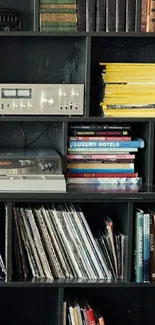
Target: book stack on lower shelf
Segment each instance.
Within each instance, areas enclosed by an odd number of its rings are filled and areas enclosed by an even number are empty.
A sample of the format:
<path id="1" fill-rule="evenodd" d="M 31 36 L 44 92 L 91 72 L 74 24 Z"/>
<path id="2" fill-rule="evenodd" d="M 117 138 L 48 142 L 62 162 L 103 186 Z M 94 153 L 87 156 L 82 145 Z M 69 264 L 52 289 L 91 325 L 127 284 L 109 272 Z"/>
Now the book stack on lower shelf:
<path id="1" fill-rule="evenodd" d="M 141 3 L 141 32 L 155 32 L 155 1 L 153 0 L 142 0 Z"/>
<path id="2" fill-rule="evenodd" d="M 135 228 L 135 254 L 134 258 L 135 274 L 135 279 L 137 283 L 148 282 L 155 282 L 155 208 L 150 207 L 152 208 L 145 209 L 143 210 L 138 208 L 136 209 Z"/>
<path id="3" fill-rule="evenodd" d="M 77 19 L 77 7 L 76 0 L 40 0 L 40 31 L 45 31 L 49 32 L 56 31 L 76 31 L 78 30 Z"/>
<path id="4" fill-rule="evenodd" d="M 144 141 L 140 139 L 131 140 L 131 126 L 127 125 L 122 126 L 116 125 L 105 125 L 70 125 L 69 130 L 67 164 L 67 184 L 85 184 L 83 185 L 91 184 L 95 189 L 98 187 L 106 190 L 108 189 L 127 190 L 128 188 L 136 191 L 142 183 L 142 178 L 138 177 L 138 173 L 135 172 L 134 161 L 136 156 L 135 155 L 139 148 L 144 148 Z"/>
<path id="5" fill-rule="evenodd" d="M 76 298 L 75 298 L 70 301 L 65 301 L 63 305 L 63 325 L 65 325 L 69 323 L 71 325 L 80 324 L 80 325 L 84 324 L 91 325 L 105 325 L 104 319 L 103 317 L 98 310 L 95 309 L 90 306 L 87 301 L 86 298 L 81 299 L 80 303 Z"/>
<path id="6" fill-rule="evenodd" d="M 79 205 L 67 204 L 54 204 L 34 205 L 15 205 L 13 209 L 13 225 L 14 247 L 14 273 L 19 277 L 23 277 L 26 279 L 29 277 L 47 279 L 52 282 L 55 279 L 68 279 L 95 280 L 99 279 L 108 280 L 125 280 L 125 264 L 126 236 L 119 232 L 114 232 L 113 223 L 109 217 L 102 216 L 100 223 L 95 232 L 92 232 Z"/>

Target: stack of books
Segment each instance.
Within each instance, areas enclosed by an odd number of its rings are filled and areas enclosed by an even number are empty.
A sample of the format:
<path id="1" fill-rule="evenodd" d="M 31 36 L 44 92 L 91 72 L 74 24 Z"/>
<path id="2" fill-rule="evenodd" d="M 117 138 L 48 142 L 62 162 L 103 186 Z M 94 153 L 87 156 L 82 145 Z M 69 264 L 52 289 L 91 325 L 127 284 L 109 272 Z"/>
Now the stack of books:
<path id="1" fill-rule="evenodd" d="M 143 63 L 100 63 L 101 68 L 102 88 L 101 90 L 102 94 L 100 105 L 102 108 L 104 115 L 108 117 L 155 117 L 155 64 Z"/>
<path id="2" fill-rule="evenodd" d="M 108 125 L 102 124 L 100 125 L 70 125 L 69 128 L 68 149 L 67 162 L 67 184 L 103 184 L 105 185 L 110 184 L 114 186 L 130 185 L 138 186 L 142 183 L 142 179 L 135 171 L 134 165 L 135 155 L 139 148 L 144 148 L 144 141 L 140 139 L 131 140 L 131 126 L 127 125 Z"/>
<path id="3" fill-rule="evenodd" d="M 14 274 L 18 277 L 23 277 L 26 279 L 31 276 L 35 278 L 49 279 L 51 281 L 55 279 L 74 279 L 78 278 L 84 280 L 93 280 L 97 279 L 114 280 L 120 279 L 124 281 L 125 267 L 126 238 L 121 232 L 114 233 L 113 223 L 110 218 L 102 216 L 98 230 L 93 234 L 79 205 L 67 204 L 53 204 L 25 205 L 15 205 L 13 209 L 14 263 Z"/>
<path id="4" fill-rule="evenodd" d="M 78 30 L 77 21 L 77 9 L 76 0 L 40 0 L 40 31 L 45 31 L 49 32 L 56 31 L 76 31 Z"/>
<path id="5" fill-rule="evenodd" d="M 155 282 L 155 208 L 150 207 L 152 208 L 148 208 L 144 210 L 137 208 L 135 212 L 136 216 L 135 217 L 135 242 L 134 263 L 135 279 L 137 283 L 146 282 L 151 282 L 149 281 Z"/>
<path id="6" fill-rule="evenodd" d="M 68 300 L 64 302 L 63 307 L 63 325 L 69 324 L 72 325 L 78 324 L 97 325 L 105 325 L 105 322 L 103 317 L 99 312 L 99 311 L 91 307 L 88 303 L 85 297 L 84 299 L 83 297 L 82 301 L 78 302 L 76 298 L 75 298 L 70 301 L 67 299 Z"/>

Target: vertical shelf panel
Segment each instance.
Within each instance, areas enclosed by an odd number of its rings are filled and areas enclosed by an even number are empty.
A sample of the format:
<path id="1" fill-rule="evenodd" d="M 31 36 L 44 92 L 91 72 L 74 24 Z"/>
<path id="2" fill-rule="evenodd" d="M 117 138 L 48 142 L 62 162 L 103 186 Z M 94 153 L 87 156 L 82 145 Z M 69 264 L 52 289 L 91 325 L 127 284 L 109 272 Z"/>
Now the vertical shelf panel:
<path id="1" fill-rule="evenodd" d="M 86 116 L 90 116 L 90 112 L 89 114 L 90 108 L 90 93 L 91 71 L 91 37 L 86 37 L 86 54 L 85 71 L 85 114 Z"/>
<path id="2" fill-rule="evenodd" d="M 34 0 L 34 23 L 33 30 L 35 31 L 39 31 L 39 0 Z"/>
<path id="3" fill-rule="evenodd" d="M 6 238 L 5 239 L 5 250 L 6 268 L 7 272 L 6 281 L 9 282 L 11 281 L 12 275 L 12 203 L 8 202 L 5 206 L 5 216 L 6 220 L 5 225 L 5 234 Z"/>
<path id="4" fill-rule="evenodd" d="M 58 299 L 58 323 L 56 324 L 61 325 L 63 325 L 63 310 L 64 294 L 64 290 L 63 288 L 59 288 Z M 53 325 L 53 322 L 50 324 Z"/>
<path id="5" fill-rule="evenodd" d="M 154 163 L 154 122 L 150 122 L 149 125 L 148 143 L 147 145 L 148 149 L 148 157 L 146 156 L 145 160 L 145 164 L 147 168 L 147 172 L 148 176 L 147 175 L 148 185 L 153 185 Z"/>
<path id="6" fill-rule="evenodd" d="M 129 282 L 131 282 L 132 274 L 132 257 L 133 241 L 133 203 L 131 202 L 132 203 L 128 203 L 128 213 L 127 230 L 128 235 L 127 248 L 127 280 Z"/>
<path id="7" fill-rule="evenodd" d="M 136 32 L 140 32 L 141 30 L 141 0 L 136 0 L 136 4 L 135 17 L 135 30 Z"/>

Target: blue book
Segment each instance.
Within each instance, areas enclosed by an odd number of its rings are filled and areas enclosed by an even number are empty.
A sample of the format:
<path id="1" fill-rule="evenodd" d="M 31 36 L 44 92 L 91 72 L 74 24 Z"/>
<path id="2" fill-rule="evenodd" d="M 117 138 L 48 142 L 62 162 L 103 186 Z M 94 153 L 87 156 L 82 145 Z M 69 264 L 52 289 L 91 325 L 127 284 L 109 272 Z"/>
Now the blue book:
<path id="1" fill-rule="evenodd" d="M 136 270 L 136 282 L 139 283 L 143 282 L 143 211 L 139 209 L 137 209 L 136 214 L 136 249 L 135 272 Z"/>
<path id="2" fill-rule="evenodd" d="M 134 173 L 134 169 L 76 169 L 72 168 L 67 170 L 69 171 L 67 172 L 74 173 L 132 173 L 130 174 Z M 131 176 L 132 178 L 132 175 Z"/>
<path id="3" fill-rule="evenodd" d="M 133 141 L 86 141 L 70 140 L 69 143 L 69 147 L 72 148 L 106 148 L 110 150 L 115 148 L 117 152 L 117 148 L 144 148 L 144 141 L 141 139 L 137 139 Z"/>
<path id="4" fill-rule="evenodd" d="M 144 224 L 143 239 L 143 264 L 144 268 L 143 273 L 143 281 L 146 282 L 150 282 L 150 214 L 148 213 L 146 214 L 144 214 L 144 218 L 143 220 Z"/>

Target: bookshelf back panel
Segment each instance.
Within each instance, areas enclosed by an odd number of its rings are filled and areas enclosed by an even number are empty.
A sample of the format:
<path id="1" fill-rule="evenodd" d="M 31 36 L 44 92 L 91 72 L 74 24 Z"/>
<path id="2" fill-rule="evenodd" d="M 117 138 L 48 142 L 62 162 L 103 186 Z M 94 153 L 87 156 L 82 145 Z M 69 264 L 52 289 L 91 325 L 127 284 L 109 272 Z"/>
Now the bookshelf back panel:
<path id="1" fill-rule="evenodd" d="M 2 256 L 4 262 L 5 264 L 5 239 L 6 241 L 5 234 L 5 204 L 1 203 L 0 204 L 0 213 L 1 219 L 0 234 L 0 253 Z"/>
<path id="2" fill-rule="evenodd" d="M 1 288 L 1 293 L 3 297 L 0 307 L 0 311 L 3 322 L 4 325 L 11 325 L 12 323 L 18 325 L 51 325 L 51 318 L 53 324 L 58 324 L 58 314 L 57 310 L 58 300 L 58 290 L 54 289 L 44 288 Z"/>
<path id="3" fill-rule="evenodd" d="M 85 83 L 85 38 L 81 37 L 82 38 L 56 37 L 0 37 L 0 45 L 1 49 L 0 56 L 0 83 L 46 83 L 48 84 L 53 83 L 72 83 Z"/>
<path id="4" fill-rule="evenodd" d="M 36 0 L 19 0 L 21 1 L 15 0 L 1 0 L 0 3 L 0 8 L 11 8 L 16 9 L 20 12 L 22 21 L 22 30 L 25 31 L 33 30 L 33 25 L 34 7 L 34 1 Z"/>
<path id="5" fill-rule="evenodd" d="M 92 37 L 91 63 L 91 81 L 90 90 L 91 88 L 90 97 L 90 116 L 101 116 L 101 109 L 99 106 L 100 99 L 102 94 L 102 90 L 100 84 L 100 79 L 101 71 L 99 67 L 99 62 L 116 62 L 129 63 L 127 62 L 134 63 L 155 63 L 155 55 L 154 57 L 155 47 L 154 38 L 149 38 L 125 37 L 114 37 L 116 38 L 108 37 L 103 38 L 99 37 Z"/>

